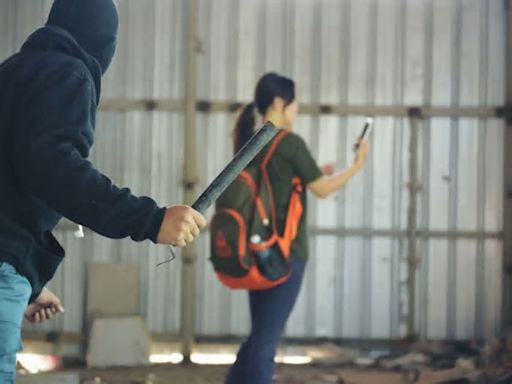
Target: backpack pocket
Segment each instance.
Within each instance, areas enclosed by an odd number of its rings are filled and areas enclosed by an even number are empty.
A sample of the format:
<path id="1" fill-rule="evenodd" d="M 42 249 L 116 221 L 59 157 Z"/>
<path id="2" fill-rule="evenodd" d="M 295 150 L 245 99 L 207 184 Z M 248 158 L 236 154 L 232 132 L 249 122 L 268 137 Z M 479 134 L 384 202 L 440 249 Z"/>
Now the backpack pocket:
<path id="1" fill-rule="evenodd" d="M 252 235 L 249 247 L 252 254 L 253 254 L 256 265 L 261 276 L 271 282 L 279 281 L 289 275 L 291 267 L 287 257 L 283 252 L 277 236 L 273 236 L 265 242 L 260 242 L 260 235 Z"/>
<path id="2" fill-rule="evenodd" d="M 243 277 L 253 265 L 253 259 L 247 249 L 247 231 L 246 224 L 242 216 L 235 209 L 222 209 L 217 212 L 213 218 L 211 224 L 211 261 L 215 271 L 224 273 L 234 277 Z"/>

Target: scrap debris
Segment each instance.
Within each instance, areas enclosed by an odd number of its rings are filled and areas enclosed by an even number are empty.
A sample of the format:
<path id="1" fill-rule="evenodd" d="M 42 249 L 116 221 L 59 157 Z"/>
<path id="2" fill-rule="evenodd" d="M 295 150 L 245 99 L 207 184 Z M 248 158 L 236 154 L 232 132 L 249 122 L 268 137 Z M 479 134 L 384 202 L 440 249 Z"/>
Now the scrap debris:
<path id="1" fill-rule="evenodd" d="M 468 342 L 454 342 L 450 343 L 428 342 L 409 345 L 398 345 L 387 349 L 355 348 L 339 347 L 337 355 L 335 351 L 336 347 L 332 345 L 328 346 L 329 353 L 324 358 L 317 356 L 313 360 L 313 364 L 320 366 L 338 367 L 338 384 L 404 384 L 467 383 L 486 384 L 484 383 L 512 384 L 512 333 L 502 340 L 492 339 L 484 343 Z"/>

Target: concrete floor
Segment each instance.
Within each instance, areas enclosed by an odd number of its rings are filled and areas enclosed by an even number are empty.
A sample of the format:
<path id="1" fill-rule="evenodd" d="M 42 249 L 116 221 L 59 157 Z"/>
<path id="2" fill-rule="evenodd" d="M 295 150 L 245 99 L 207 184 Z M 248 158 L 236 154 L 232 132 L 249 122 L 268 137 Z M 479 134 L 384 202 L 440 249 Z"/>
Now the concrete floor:
<path id="1" fill-rule="evenodd" d="M 170 365 L 161 365 L 147 368 L 67 371 L 55 374 L 44 374 L 25 376 L 21 374 L 18 378 L 17 384 L 164 384 L 222 384 L 228 368 L 227 366 Z M 278 365 L 274 382 L 278 384 L 318 384 L 339 383 L 337 374 L 335 369 L 316 368 L 311 366 L 300 366 Z"/>
<path id="2" fill-rule="evenodd" d="M 491 383 L 512 384 L 512 374 L 506 379 L 497 379 L 507 372 L 512 372 L 512 365 L 507 369 L 489 369 L 486 373 L 482 371 L 461 375 L 458 370 L 434 371 L 427 368 L 421 369 L 419 377 L 415 381 L 407 378 L 404 373 L 388 371 L 376 368 L 361 368 L 320 367 L 312 365 L 295 366 L 291 365 L 277 365 L 273 383 L 278 384 L 400 384 L 468 383 L 483 384 Z M 56 373 L 18 376 L 17 384 L 183 384 L 222 384 L 229 366 L 214 366 L 177 364 L 179 365 L 158 365 L 145 368 L 121 368 L 101 370 L 85 369 L 68 370 Z"/>
<path id="3" fill-rule="evenodd" d="M 509 345 L 496 345 L 495 354 L 490 353 L 484 360 L 482 353 L 487 347 L 475 351 L 470 359 L 476 366 L 463 368 L 453 361 L 443 368 L 434 366 L 434 360 L 429 364 L 418 364 L 415 358 L 404 365 L 405 369 L 393 369 L 386 367 L 385 360 L 371 366 L 365 363 L 368 357 L 378 355 L 379 347 L 369 350 L 363 349 L 344 348 L 330 343 L 319 346 L 305 346 L 289 345 L 281 348 L 279 353 L 291 356 L 310 356 L 315 363 L 308 365 L 277 365 L 274 384 L 404 384 L 411 383 L 409 374 L 414 371 L 417 375 L 415 383 L 424 384 L 455 382 L 460 383 L 468 382 L 482 384 L 489 383 L 512 384 L 512 337 Z M 88 369 L 80 365 L 69 366 L 56 373 L 18 376 L 17 384 L 170 384 L 222 384 L 230 365 L 164 364 L 141 368 Z M 459 359 L 459 355 L 453 355 L 458 349 L 453 346 L 433 343 L 414 347 L 400 348 L 397 361 L 407 357 L 417 356 L 417 350 L 436 352 L 446 359 Z M 237 344 L 203 344 L 196 347 L 200 353 L 235 353 Z M 168 346 L 162 345 L 155 349 L 154 353 L 169 353 Z M 410 349 L 416 353 L 404 355 Z"/>

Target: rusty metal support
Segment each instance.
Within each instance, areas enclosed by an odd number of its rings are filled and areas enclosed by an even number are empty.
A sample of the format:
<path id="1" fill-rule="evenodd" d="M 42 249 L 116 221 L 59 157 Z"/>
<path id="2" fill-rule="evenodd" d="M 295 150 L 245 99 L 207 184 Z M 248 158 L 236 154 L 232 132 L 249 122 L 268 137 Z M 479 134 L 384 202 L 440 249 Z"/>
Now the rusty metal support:
<path id="1" fill-rule="evenodd" d="M 502 117 L 508 111 L 504 106 L 476 107 L 443 107 L 421 106 L 389 106 L 367 105 L 328 105 L 307 103 L 301 105 L 300 113 L 308 115 L 331 114 L 343 116 L 351 115 L 358 116 L 379 116 L 408 117 L 411 110 L 418 110 L 423 117 L 452 117 L 483 118 Z M 100 106 L 100 110 L 109 111 L 135 110 L 160 111 L 183 111 L 190 102 L 190 101 L 162 99 L 160 100 L 132 100 L 110 99 L 102 102 Z M 202 113 L 215 112 L 229 112 L 234 113 L 246 102 L 238 101 L 228 102 L 216 101 L 194 100 L 195 110 Z"/>
<path id="2" fill-rule="evenodd" d="M 409 113 L 410 131 L 409 156 L 409 199 L 407 227 L 407 236 L 408 252 L 407 256 L 408 266 L 408 279 L 407 283 L 408 299 L 407 326 L 407 337 L 410 339 L 415 339 L 417 335 L 416 328 L 416 295 L 416 278 L 419 259 L 418 258 L 417 245 L 418 231 L 417 222 L 418 200 L 419 183 L 418 174 L 418 160 L 419 154 L 418 150 L 419 140 L 419 127 L 421 115 L 418 109 L 410 109 Z"/>
<path id="3" fill-rule="evenodd" d="M 185 139 L 184 184 L 184 199 L 186 204 L 191 204 L 195 198 L 195 188 L 198 182 L 196 110 L 197 53 L 198 39 L 198 0 L 187 0 L 187 35 L 186 64 L 185 101 L 184 105 L 185 111 Z M 195 242 L 183 249 L 182 259 L 181 304 L 181 328 L 182 352 L 185 362 L 190 361 L 195 337 L 196 309 L 196 270 L 197 246 Z"/>
<path id="4" fill-rule="evenodd" d="M 512 150 L 512 117 L 510 113 L 505 113 L 504 152 L 504 172 L 503 219 L 504 230 L 503 245 L 503 327 L 508 327 L 512 326 Z M 504 0 L 506 11 L 506 62 L 505 66 L 506 74 L 506 106 L 512 106 L 512 0 Z M 511 108 L 505 108 L 506 111 Z"/>

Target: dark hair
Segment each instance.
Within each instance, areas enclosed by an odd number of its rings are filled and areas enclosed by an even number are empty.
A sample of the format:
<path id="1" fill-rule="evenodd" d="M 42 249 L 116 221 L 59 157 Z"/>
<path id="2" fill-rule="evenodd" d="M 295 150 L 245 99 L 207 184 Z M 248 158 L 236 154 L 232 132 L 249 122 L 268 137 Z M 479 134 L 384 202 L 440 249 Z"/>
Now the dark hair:
<path id="1" fill-rule="evenodd" d="M 255 117 L 256 111 L 260 114 L 264 115 L 273 102 L 276 97 L 282 98 L 285 102 L 285 107 L 291 104 L 295 99 L 295 84 L 293 80 L 275 73 L 268 73 L 260 78 L 256 87 L 254 101 L 244 107 L 240 113 L 234 129 L 234 147 L 235 153 L 242 148 L 253 135 L 256 121 Z"/>

